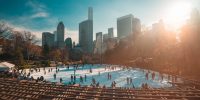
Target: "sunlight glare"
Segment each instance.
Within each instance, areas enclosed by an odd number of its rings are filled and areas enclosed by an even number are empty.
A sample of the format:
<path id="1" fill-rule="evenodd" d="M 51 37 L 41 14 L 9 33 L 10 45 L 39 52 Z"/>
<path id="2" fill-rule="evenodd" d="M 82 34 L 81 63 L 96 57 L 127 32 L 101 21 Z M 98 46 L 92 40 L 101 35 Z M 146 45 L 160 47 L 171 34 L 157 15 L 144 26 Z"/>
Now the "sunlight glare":
<path id="1" fill-rule="evenodd" d="M 166 11 L 165 13 L 166 15 L 164 17 L 165 22 L 172 27 L 176 29 L 177 28 L 178 28 L 182 25 L 183 25 L 185 21 L 189 18 L 191 9 L 191 4 L 186 2 L 178 2 L 176 3 L 175 3 L 169 6 Z"/>

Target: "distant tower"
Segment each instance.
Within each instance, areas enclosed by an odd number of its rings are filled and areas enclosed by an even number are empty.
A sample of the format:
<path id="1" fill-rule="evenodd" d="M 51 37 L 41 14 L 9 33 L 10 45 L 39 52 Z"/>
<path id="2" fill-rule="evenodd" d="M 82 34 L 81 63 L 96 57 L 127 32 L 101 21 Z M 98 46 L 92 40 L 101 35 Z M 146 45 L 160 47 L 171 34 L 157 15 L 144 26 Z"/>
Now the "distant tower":
<path id="1" fill-rule="evenodd" d="M 55 35 L 49 32 L 43 32 L 42 35 L 42 44 L 43 48 L 45 44 L 46 45 L 51 48 L 54 46 L 54 39 Z"/>
<path id="2" fill-rule="evenodd" d="M 114 36 L 113 28 L 108 28 L 108 36 L 109 38 L 113 38 Z"/>
<path id="3" fill-rule="evenodd" d="M 133 33 L 133 29 L 132 25 L 133 19 L 134 18 L 132 14 L 128 14 L 130 15 L 123 16 L 119 18 L 117 18 L 117 35 L 119 39 L 126 37 L 131 34 Z"/>
<path id="4" fill-rule="evenodd" d="M 102 42 L 103 44 L 102 39 L 102 32 L 98 32 L 97 34 L 96 32 L 96 42 L 95 49 L 94 53 L 101 54 L 102 52 Z"/>
<path id="5" fill-rule="evenodd" d="M 124 38 L 131 35 L 135 36 L 136 35 L 141 32 L 141 24 L 139 19 L 137 18 L 133 18 L 135 17 L 131 14 L 128 15 L 124 16 L 123 16 L 119 18 L 117 18 L 117 37 L 120 39 Z"/>
<path id="6" fill-rule="evenodd" d="M 54 36 L 54 46 L 57 46 L 57 31 L 55 31 L 53 32 Z"/>
<path id="7" fill-rule="evenodd" d="M 65 29 L 64 31 L 64 26 L 63 22 L 59 22 L 58 26 L 57 27 L 57 47 L 59 48 L 63 48 L 64 46 L 64 35 Z"/>
<path id="8" fill-rule="evenodd" d="M 93 9 L 94 8 L 90 7 L 88 9 L 88 20 L 93 20 Z"/>
<path id="9" fill-rule="evenodd" d="M 92 7 L 89 7 L 88 10 L 88 19 L 79 23 L 79 42 L 80 46 L 84 53 L 92 53 L 93 51 L 93 11 Z"/>
<path id="10" fill-rule="evenodd" d="M 65 41 L 65 45 L 68 49 L 72 49 L 72 39 L 70 38 L 66 38 Z"/>

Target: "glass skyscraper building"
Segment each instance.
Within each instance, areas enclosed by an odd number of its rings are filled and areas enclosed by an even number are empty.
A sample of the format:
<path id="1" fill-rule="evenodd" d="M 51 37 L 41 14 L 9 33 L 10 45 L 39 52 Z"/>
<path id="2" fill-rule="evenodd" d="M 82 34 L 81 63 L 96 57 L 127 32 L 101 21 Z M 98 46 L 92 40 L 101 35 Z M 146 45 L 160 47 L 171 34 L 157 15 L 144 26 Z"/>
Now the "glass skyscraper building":
<path id="1" fill-rule="evenodd" d="M 108 28 L 108 36 L 109 38 L 113 38 L 114 36 L 113 28 Z"/>
<path id="2" fill-rule="evenodd" d="M 94 52 L 96 54 L 101 54 L 102 52 L 103 41 L 102 40 L 102 32 L 98 32 L 97 34 L 96 32 L 96 40 Z"/>
<path id="3" fill-rule="evenodd" d="M 138 18 L 134 18 L 132 14 L 128 14 L 130 15 L 123 16 L 117 19 L 117 37 L 120 39 L 126 37 L 131 34 L 136 34 L 140 32 L 141 30 L 140 20 Z"/>
<path id="4" fill-rule="evenodd" d="M 57 30 L 56 34 L 57 32 L 56 36 L 57 34 L 56 39 L 57 37 L 56 42 L 57 42 L 56 45 L 58 48 L 64 48 L 64 34 L 65 30 L 64 27 L 65 29 L 63 22 L 59 22 L 58 27 L 57 25 Z"/>
<path id="5" fill-rule="evenodd" d="M 93 51 L 93 11 L 92 7 L 89 7 L 88 12 L 88 19 L 79 23 L 79 42 L 80 46 L 84 53 L 92 53 Z"/>
<path id="6" fill-rule="evenodd" d="M 43 32 L 42 35 L 42 44 L 43 48 L 45 44 L 46 45 L 51 48 L 54 46 L 54 37 L 55 35 L 49 32 Z"/>

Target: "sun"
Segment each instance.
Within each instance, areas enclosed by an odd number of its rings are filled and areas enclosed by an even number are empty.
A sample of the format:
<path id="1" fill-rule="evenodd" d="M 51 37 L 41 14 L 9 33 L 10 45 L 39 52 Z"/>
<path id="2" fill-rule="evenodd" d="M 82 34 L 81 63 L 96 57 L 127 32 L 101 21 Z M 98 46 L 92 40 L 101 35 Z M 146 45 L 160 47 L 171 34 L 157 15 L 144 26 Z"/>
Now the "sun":
<path id="1" fill-rule="evenodd" d="M 167 8 L 164 15 L 164 19 L 166 23 L 172 27 L 177 28 L 184 24 L 189 17 L 190 15 L 191 8 L 191 4 L 187 2 L 177 2 L 175 3 L 174 3 L 168 7 Z"/>

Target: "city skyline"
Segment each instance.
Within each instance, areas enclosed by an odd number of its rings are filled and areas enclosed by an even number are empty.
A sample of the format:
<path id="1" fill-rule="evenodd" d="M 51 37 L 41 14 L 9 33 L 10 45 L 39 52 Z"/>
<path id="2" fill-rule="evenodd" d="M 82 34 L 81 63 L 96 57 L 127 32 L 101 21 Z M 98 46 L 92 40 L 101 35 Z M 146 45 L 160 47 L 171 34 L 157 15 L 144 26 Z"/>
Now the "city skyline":
<path id="1" fill-rule="evenodd" d="M 130 0 L 115 0 L 115 2 L 111 2 L 114 0 L 105 0 L 107 1 L 101 0 L 96 0 L 88 2 L 88 0 L 81 1 L 77 0 L 57 1 L 52 0 L 48 1 L 28 0 L 12 1 L 14 3 L 10 3 L 11 1 L 7 0 L 0 1 L 1 8 L 0 10 L 0 17 L 1 21 L 4 21 L 8 23 L 16 29 L 25 29 L 34 33 L 41 39 L 42 35 L 42 32 L 46 31 L 48 32 L 52 32 L 56 30 L 56 27 L 59 21 L 63 21 L 66 27 L 65 38 L 70 37 L 73 39 L 71 40 L 78 42 L 78 23 L 83 20 L 87 19 L 87 10 L 89 6 L 93 7 L 94 12 L 93 16 L 94 24 L 94 28 L 93 35 L 95 40 L 95 32 L 103 32 L 103 34 L 107 33 L 107 29 L 110 27 L 114 27 L 114 35 L 116 38 L 116 22 L 117 18 L 129 14 L 133 14 L 133 16 L 138 18 L 141 20 L 141 24 L 143 24 L 146 26 L 150 26 L 154 23 L 161 19 L 165 21 L 167 20 L 163 17 L 168 14 L 168 21 L 175 19 L 170 19 L 170 17 L 178 18 L 181 16 L 186 17 L 180 20 L 187 20 L 187 14 L 185 13 L 176 14 L 178 16 L 171 16 L 170 13 L 175 14 L 174 13 L 173 11 L 170 12 L 170 9 L 174 8 L 178 11 L 184 10 L 185 11 L 189 9 L 189 8 L 193 8 L 198 7 L 197 9 L 199 9 L 198 5 L 200 1 L 196 0 L 181 0 L 183 1 L 177 0 L 170 1 L 164 0 L 159 0 L 148 1 L 144 0 L 140 1 Z M 188 8 L 188 9 L 180 9 L 183 7 Z M 177 2 L 180 5 L 176 5 Z M 6 6 L 8 4 L 11 6 Z M 170 24 L 168 22 L 165 23 Z"/>
<path id="2" fill-rule="evenodd" d="M 118 100 L 136 100 L 134 99 L 147 100 L 149 99 L 158 100 L 162 99 L 167 100 L 200 100 L 200 51 L 200 0 L 56 0 L 0 0 L 0 93 L 0 100 L 19 100 L 17 99 L 52 100 L 58 99 L 67 100 L 91 100 L 95 99 Z"/>

